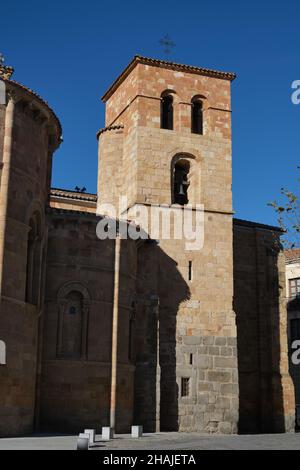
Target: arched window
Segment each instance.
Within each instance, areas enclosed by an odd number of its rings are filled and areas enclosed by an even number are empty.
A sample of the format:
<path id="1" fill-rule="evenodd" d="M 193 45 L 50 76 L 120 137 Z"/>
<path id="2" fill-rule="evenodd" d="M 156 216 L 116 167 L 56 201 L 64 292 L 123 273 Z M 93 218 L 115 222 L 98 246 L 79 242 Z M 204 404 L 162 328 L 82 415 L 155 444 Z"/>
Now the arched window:
<path id="1" fill-rule="evenodd" d="M 192 99 L 191 112 L 191 129 L 192 133 L 199 134 L 203 135 L 203 104 L 200 98 L 196 96 Z"/>
<path id="2" fill-rule="evenodd" d="M 40 285 L 41 263 L 41 246 L 42 242 L 41 227 L 41 220 L 40 213 L 34 213 L 29 222 L 29 229 L 27 245 L 27 256 L 26 279 L 26 284 L 25 301 L 34 305 L 38 304 Z"/>
<path id="3" fill-rule="evenodd" d="M 177 161 L 174 167 L 173 184 L 173 204 L 187 205 L 189 201 L 188 196 L 189 181 L 190 163 L 186 159 L 181 159 Z"/>
<path id="4" fill-rule="evenodd" d="M 171 94 L 167 92 L 166 92 L 162 94 L 161 101 L 161 128 L 164 129 L 173 130 L 173 98 Z"/>
<path id="5" fill-rule="evenodd" d="M 62 286 L 58 293 L 58 307 L 59 311 L 58 322 L 57 355 L 60 358 L 76 360 L 87 358 L 87 344 L 88 322 L 90 299 L 90 295 L 86 287 L 77 282 L 71 282 Z"/>
<path id="6" fill-rule="evenodd" d="M 66 357 L 75 357 L 79 358 L 81 356 L 82 336 L 82 304 L 83 298 L 80 292 L 73 291 L 68 294 L 66 301 L 66 307 L 63 313 L 62 330 L 62 341 L 61 354 Z"/>

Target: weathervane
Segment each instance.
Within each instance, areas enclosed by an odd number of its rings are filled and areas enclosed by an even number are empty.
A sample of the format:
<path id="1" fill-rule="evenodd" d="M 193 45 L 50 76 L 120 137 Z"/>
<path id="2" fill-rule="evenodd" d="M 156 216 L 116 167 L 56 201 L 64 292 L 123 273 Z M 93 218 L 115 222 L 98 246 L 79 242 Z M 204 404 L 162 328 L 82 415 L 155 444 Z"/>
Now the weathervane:
<path id="1" fill-rule="evenodd" d="M 5 59 L 2 53 L 0 53 L 0 65 L 3 65 L 5 60 Z"/>
<path id="2" fill-rule="evenodd" d="M 159 42 L 163 48 L 163 50 L 166 55 L 167 56 L 171 54 L 172 50 L 176 45 L 172 40 L 169 35 L 170 34 L 166 34 Z"/>

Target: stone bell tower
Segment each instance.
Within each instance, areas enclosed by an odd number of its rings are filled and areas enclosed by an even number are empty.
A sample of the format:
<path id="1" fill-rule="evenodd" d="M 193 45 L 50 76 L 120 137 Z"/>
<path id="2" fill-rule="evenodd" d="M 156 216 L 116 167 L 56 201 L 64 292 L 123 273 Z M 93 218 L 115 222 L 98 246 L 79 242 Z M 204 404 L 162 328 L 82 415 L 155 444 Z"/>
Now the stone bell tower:
<path id="1" fill-rule="evenodd" d="M 140 209 L 158 207 L 163 213 L 163 220 L 171 211 L 174 218 L 188 207 L 194 217 L 202 213 L 203 240 L 196 250 L 179 237 L 149 236 L 157 240 L 156 247 L 145 245 L 139 251 L 137 289 L 138 293 L 135 364 L 136 368 L 135 412 L 136 420 L 150 430 L 172 430 L 232 433 L 236 431 L 238 418 L 238 382 L 235 314 L 232 309 L 233 287 L 231 125 L 231 82 L 236 78 L 234 74 L 136 56 L 103 96 L 106 107 L 106 128 L 99 131 L 99 163 L 98 196 L 99 204 L 111 204 L 118 206 L 119 196 L 126 196 L 128 214 Z M 153 324 L 158 333 L 153 335 Z"/>

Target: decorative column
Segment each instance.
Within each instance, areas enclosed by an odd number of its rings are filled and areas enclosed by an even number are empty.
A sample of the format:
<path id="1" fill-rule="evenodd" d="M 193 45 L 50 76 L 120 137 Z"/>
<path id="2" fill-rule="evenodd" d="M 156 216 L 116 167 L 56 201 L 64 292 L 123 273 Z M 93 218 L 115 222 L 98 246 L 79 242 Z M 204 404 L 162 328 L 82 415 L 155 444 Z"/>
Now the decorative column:
<path id="1" fill-rule="evenodd" d="M 14 118 L 15 104 L 17 101 L 16 95 L 12 93 L 8 93 L 8 101 L 6 109 L 3 151 L 3 167 L 1 176 L 0 195 L 0 299 L 2 292 L 3 274 L 4 252 L 5 238 L 7 214 L 9 185 L 11 164 L 11 158 L 13 143 L 13 134 Z"/>
<path id="2" fill-rule="evenodd" d="M 117 376 L 117 364 L 118 342 L 118 331 L 119 309 L 119 300 L 120 260 L 120 256 L 121 240 L 119 232 L 116 236 L 115 245 L 115 252 L 114 275 L 114 282 L 113 305 L 113 310 L 112 333 L 112 346 L 111 369 L 111 387 L 110 410 L 110 427 L 114 433 L 115 427 L 116 410 Z"/>

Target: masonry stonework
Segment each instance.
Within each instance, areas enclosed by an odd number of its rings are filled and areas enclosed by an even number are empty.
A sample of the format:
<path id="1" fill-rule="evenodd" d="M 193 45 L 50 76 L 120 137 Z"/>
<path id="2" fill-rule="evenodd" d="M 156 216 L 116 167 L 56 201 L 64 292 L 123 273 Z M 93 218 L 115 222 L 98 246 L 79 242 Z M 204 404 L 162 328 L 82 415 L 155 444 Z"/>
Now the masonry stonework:
<path id="1" fill-rule="evenodd" d="M 23 435 L 35 430 L 77 432 L 85 428 L 109 426 L 112 349 L 112 313 L 117 301 L 119 320 L 117 368 L 116 432 L 128 432 L 132 424 L 143 425 L 146 431 L 192 431 L 218 433 L 291 431 L 294 425 L 294 393 L 288 370 L 284 294 L 282 288 L 283 266 L 281 260 L 278 229 L 233 219 L 231 149 L 231 84 L 234 74 L 175 64 L 137 56 L 103 96 L 106 107 L 106 127 L 98 132 L 99 146 L 98 195 L 50 188 L 53 153 L 60 143 L 61 127 L 54 113 L 40 97 L 10 79 L 11 70 L 2 66 L 0 77 L 7 88 L 7 104 L 0 107 L 0 255 L 1 290 L 0 305 L 0 340 L 7 344 L 7 363 L 0 366 L 0 435 Z M 184 207 L 174 203 L 174 173 L 176 165 L 183 161 L 189 168 L 189 207 L 193 216 L 203 214 L 204 242 L 200 249 L 192 250 L 183 239 L 166 239 L 161 232 L 155 235 L 150 227 L 141 225 L 149 238 L 142 240 L 122 240 L 118 299 L 114 298 L 115 240 L 98 240 L 95 229 L 105 214 L 132 220 L 141 209 L 149 215 L 153 206 L 167 215 L 173 214 L 171 229 Z M 172 93 L 174 130 L 161 129 L 161 100 L 165 92 Z M 191 107 L 194 96 L 203 103 L 203 134 L 191 133 Z M 121 198 L 122 214 L 115 212 Z"/>
<path id="2" fill-rule="evenodd" d="M 7 105 L 3 113 L 3 106 L 0 112 L 1 181 L 0 192 L 0 335 L 7 347 L 7 364 L 0 368 L 0 401 L 1 405 L 0 435 L 11 435 L 31 432 L 34 426 L 36 381 L 39 371 L 39 336 L 41 332 L 41 314 L 43 307 L 43 278 L 45 266 L 45 251 L 47 236 L 47 230 L 45 222 L 45 209 L 50 189 L 48 171 L 51 166 L 52 153 L 59 144 L 61 130 L 57 119 L 45 103 L 29 90 L 14 82 L 5 79 Z M 37 221 L 35 239 L 31 241 L 35 248 L 31 256 L 28 251 L 28 240 L 33 218 Z M 35 279 L 36 291 L 29 287 L 29 276 Z"/>

